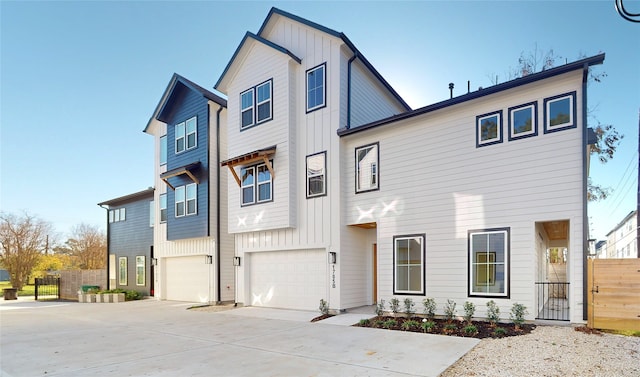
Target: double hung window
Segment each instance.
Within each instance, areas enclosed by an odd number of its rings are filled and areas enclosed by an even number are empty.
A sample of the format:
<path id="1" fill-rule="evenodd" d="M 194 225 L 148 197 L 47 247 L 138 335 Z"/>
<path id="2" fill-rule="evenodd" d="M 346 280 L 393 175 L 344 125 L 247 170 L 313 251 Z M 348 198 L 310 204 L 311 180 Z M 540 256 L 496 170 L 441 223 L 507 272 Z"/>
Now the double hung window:
<path id="1" fill-rule="evenodd" d="M 306 76 L 306 109 L 308 113 L 319 108 L 325 107 L 326 87 L 325 68 L 326 64 L 323 64 L 307 71 Z"/>
<path id="2" fill-rule="evenodd" d="M 176 187 L 175 192 L 175 217 L 180 217 L 188 215 L 192 215 L 197 213 L 197 185 L 194 183 L 184 186 L 180 186 Z"/>
<path id="3" fill-rule="evenodd" d="M 269 80 L 245 91 L 240 94 L 241 120 L 241 130 L 245 129 L 272 119 L 272 79 Z"/>
<path id="4" fill-rule="evenodd" d="M 326 195 L 326 152 L 321 152 L 306 157 L 307 181 L 307 198 L 309 198 Z"/>
<path id="5" fill-rule="evenodd" d="M 179 123 L 175 125 L 175 153 L 180 153 L 185 151 L 196 147 L 197 143 L 197 117 L 192 117 L 186 121 Z"/>
<path id="6" fill-rule="evenodd" d="M 272 178 L 271 173 L 265 164 L 261 164 L 253 166 L 241 168 L 241 195 L 242 205 L 246 205 L 264 202 L 272 200 Z"/>
<path id="7" fill-rule="evenodd" d="M 394 246 L 394 294 L 424 294 L 425 290 L 425 269 L 424 260 L 425 254 L 424 243 L 425 239 L 424 235 L 408 235 L 406 236 L 396 236 L 393 238 Z"/>
<path id="8" fill-rule="evenodd" d="M 469 247 L 469 296 L 492 297 L 509 297 L 509 228 L 501 228 L 487 230 L 469 231 L 468 237 Z"/>

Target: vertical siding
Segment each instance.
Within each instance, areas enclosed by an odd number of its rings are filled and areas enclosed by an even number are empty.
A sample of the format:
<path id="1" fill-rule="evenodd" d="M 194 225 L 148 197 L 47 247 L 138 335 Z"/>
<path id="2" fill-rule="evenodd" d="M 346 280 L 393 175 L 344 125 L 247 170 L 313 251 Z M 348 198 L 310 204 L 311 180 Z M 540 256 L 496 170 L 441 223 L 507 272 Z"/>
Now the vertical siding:
<path id="1" fill-rule="evenodd" d="M 581 118 L 578 128 L 549 134 L 542 133 L 542 102 L 545 97 L 578 89 L 577 114 L 582 114 L 580 94 L 581 72 L 575 72 L 421 116 L 389 126 L 344 138 L 347 155 L 343 163 L 345 182 L 343 192 L 347 193 L 344 215 L 346 225 L 377 221 L 380 298 L 389 299 L 393 292 L 393 235 L 426 233 L 426 296 L 435 298 L 440 307 L 449 299 L 455 299 L 460 307 L 467 299 L 482 308 L 489 299 L 467 298 L 467 230 L 510 227 L 510 260 L 510 299 L 496 299 L 504 309 L 516 301 L 530 308 L 529 319 L 535 317 L 534 303 L 537 256 L 535 222 L 568 219 L 570 223 L 569 248 L 570 252 L 569 273 L 574 321 L 581 319 L 582 291 L 582 222 L 583 216 Z M 538 100 L 538 136 L 490 146 L 475 148 L 475 116 L 492 111 L 504 110 L 503 132 L 507 132 L 507 108 Z M 354 162 L 353 151 L 356 147 L 376 141 L 380 143 L 380 190 L 354 195 Z"/>

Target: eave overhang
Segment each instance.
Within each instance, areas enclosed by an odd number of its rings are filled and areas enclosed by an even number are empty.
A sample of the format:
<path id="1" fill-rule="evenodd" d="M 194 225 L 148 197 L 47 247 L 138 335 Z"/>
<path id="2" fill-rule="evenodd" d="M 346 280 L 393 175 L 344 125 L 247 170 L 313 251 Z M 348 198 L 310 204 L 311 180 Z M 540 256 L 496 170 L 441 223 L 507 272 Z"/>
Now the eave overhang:
<path id="1" fill-rule="evenodd" d="M 172 190 L 175 190 L 175 187 L 169 183 L 168 179 L 178 176 L 185 175 L 189 177 L 194 183 L 199 184 L 199 181 L 194 172 L 196 170 L 200 167 L 201 164 L 199 160 L 198 162 L 191 163 L 180 167 L 169 170 L 161 174 L 160 177 Z"/>
<path id="2" fill-rule="evenodd" d="M 276 153 L 276 145 L 270 147 L 257 150 L 250 152 L 225 160 L 220 163 L 221 167 L 227 165 L 238 185 L 241 187 L 241 180 L 235 170 L 235 166 L 242 165 L 247 165 L 258 161 L 262 161 L 270 172 L 272 180 L 275 179 L 275 174 L 269 158 Z"/>
<path id="3" fill-rule="evenodd" d="M 99 206 L 113 206 L 132 201 L 147 198 L 153 198 L 154 188 L 150 187 L 149 188 L 141 191 L 123 196 L 98 203 Z"/>

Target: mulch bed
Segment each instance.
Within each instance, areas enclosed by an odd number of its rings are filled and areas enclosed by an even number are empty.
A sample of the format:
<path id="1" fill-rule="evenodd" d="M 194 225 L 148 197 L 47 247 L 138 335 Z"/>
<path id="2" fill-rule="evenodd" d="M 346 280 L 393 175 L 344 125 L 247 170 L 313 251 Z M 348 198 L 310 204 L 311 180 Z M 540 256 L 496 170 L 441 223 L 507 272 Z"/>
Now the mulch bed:
<path id="1" fill-rule="evenodd" d="M 315 322 L 323 320 L 335 316 L 331 314 L 324 314 L 322 315 L 321 315 L 312 319 L 310 322 Z"/>
<path id="2" fill-rule="evenodd" d="M 361 327 L 365 327 L 414 332 L 476 338 L 480 339 L 487 338 L 499 338 L 529 334 L 537 326 L 533 324 L 523 324 L 516 330 L 514 323 L 498 323 L 496 327 L 492 327 L 490 323 L 485 321 L 472 321 L 472 325 L 476 327 L 477 332 L 468 332 L 464 329 L 469 325 L 465 322 L 455 320 L 450 323 L 443 319 L 432 319 L 435 325 L 429 332 L 425 332 L 421 326 L 423 322 L 423 317 L 417 317 L 407 318 L 405 317 L 382 316 L 372 318 L 366 323 L 361 322 L 352 326 Z M 413 320 L 418 322 L 418 326 L 409 328 L 403 327 L 403 323 L 409 320 Z M 396 325 L 392 324 L 389 320 L 396 320 Z M 505 331 L 500 330 L 496 331 L 497 328 L 501 328 Z"/>

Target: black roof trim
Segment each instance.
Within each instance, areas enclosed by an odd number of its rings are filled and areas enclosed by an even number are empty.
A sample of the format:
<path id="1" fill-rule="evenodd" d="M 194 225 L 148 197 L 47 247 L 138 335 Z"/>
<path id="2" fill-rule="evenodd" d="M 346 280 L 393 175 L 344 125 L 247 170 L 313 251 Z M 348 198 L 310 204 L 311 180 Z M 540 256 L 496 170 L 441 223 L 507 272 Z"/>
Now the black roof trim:
<path id="1" fill-rule="evenodd" d="M 150 187 L 150 188 L 134 193 L 126 195 L 116 198 L 104 201 L 98 204 L 99 206 L 108 205 L 110 206 L 115 204 L 120 203 L 128 202 L 134 199 L 142 199 L 148 197 L 153 198 L 154 188 Z"/>

